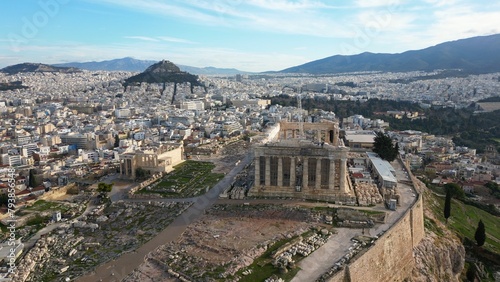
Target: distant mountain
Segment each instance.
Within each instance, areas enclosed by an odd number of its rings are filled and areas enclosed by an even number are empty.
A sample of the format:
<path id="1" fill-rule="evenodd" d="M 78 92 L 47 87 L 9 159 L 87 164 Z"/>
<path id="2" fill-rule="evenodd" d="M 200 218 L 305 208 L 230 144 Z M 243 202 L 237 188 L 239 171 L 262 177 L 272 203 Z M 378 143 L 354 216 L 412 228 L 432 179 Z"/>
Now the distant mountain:
<path id="1" fill-rule="evenodd" d="M 97 62 L 74 62 L 58 64 L 54 64 L 54 66 L 65 67 L 74 67 L 87 70 L 95 71 L 99 70 L 108 71 L 119 71 L 142 72 L 158 61 L 136 59 L 129 57 L 125 57 L 125 58 L 109 60 Z M 248 73 L 231 68 L 223 68 L 207 67 L 201 68 L 182 65 L 178 65 L 181 70 L 187 72 L 198 75 L 226 75 L 245 74 Z"/>
<path id="2" fill-rule="evenodd" d="M 314 61 L 301 65 L 285 69 L 279 72 L 288 73 L 305 73 L 318 74 L 352 72 L 367 71 L 400 72 L 411 71 L 430 71 L 438 69 L 461 69 L 465 72 L 470 73 L 488 73 L 500 71 L 500 34 L 483 36 L 442 43 L 435 46 L 426 48 L 421 50 L 409 51 L 397 54 L 378 54 L 366 52 L 356 55 L 345 56 L 341 55 L 337 55 Z"/>
<path id="3" fill-rule="evenodd" d="M 6 73 L 10 75 L 26 72 L 58 72 L 65 73 L 82 72 L 78 69 L 73 67 L 59 67 L 38 63 L 23 63 L 9 66 L 8 66 L 0 70 L 0 72 Z"/>
<path id="4" fill-rule="evenodd" d="M 233 68 L 226 68 L 206 67 L 200 68 L 196 67 L 181 65 L 179 65 L 179 68 L 183 71 L 198 75 L 226 75 L 247 74 L 251 74 L 251 72 L 240 71 L 240 70 Z"/>
<path id="5" fill-rule="evenodd" d="M 97 61 L 87 62 L 72 62 L 68 63 L 56 64 L 53 66 L 70 67 L 76 67 L 82 69 L 93 71 L 103 70 L 106 71 L 120 71 L 141 72 L 151 65 L 158 61 L 146 60 L 140 60 L 129 57 L 125 57 L 125 58 L 109 60 L 102 61 L 96 62 Z"/>

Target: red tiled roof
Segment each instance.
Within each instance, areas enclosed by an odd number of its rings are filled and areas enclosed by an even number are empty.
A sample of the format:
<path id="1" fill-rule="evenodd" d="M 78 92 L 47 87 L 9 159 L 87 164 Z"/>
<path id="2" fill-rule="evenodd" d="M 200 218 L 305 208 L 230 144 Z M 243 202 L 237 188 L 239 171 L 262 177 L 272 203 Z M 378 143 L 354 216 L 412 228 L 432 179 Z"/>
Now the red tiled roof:
<path id="1" fill-rule="evenodd" d="M 29 190 L 23 190 L 21 191 L 16 193 L 16 197 L 17 196 L 27 195 L 31 193 Z"/>
<path id="2" fill-rule="evenodd" d="M 45 190 L 45 186 L 41 185 L 38 186 L 32 189 L 32 191 L 38 191 Z"/>

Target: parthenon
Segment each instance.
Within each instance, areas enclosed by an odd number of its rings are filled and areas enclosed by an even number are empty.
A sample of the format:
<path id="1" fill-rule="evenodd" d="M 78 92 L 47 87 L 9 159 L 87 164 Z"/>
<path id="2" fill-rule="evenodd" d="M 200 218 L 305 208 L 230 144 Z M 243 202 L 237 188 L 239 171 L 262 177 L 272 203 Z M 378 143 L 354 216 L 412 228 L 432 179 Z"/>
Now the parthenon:
<path id="1" fill-rule="evenodd" d="M 281 122 L 278 140 L 255 147 L 255 179 L 254 186 L 249 192 L 249 196 L 293 197 L 297 198 L 348 202 L 355 201 L 355 197 L 347 171 L 347 154 L 349 150 L 338 138 L 338 124 L 333 122 L 303 123 L 291 122 Z"/>

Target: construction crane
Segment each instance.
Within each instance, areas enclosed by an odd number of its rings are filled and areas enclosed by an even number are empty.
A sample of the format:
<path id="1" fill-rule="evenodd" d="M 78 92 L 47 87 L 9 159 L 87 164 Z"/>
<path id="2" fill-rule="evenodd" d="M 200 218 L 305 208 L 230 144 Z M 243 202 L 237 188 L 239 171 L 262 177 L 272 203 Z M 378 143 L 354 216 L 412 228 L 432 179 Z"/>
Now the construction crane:
<path id="1" fill-rule="evenodd" d="M 302 101 L 301 92 L 301 87 L 297 96 L 297 105 L 299 112 L 299 138 L 301 138 L 304 136 L 303 127 L 302 107 L 301 99 Z"/>

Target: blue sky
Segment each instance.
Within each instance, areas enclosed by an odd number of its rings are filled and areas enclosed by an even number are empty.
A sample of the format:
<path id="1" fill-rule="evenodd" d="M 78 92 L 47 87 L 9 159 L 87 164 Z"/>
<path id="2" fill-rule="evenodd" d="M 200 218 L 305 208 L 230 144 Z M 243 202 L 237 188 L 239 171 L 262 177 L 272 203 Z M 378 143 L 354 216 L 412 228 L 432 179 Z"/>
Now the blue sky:
<path id="1" fill-rule="evenodd" d="M 471 1 L 451 0 L 367 0 L 345 1 L 297 0 L 183 0 L 1 0 L 0 5 L 0 67 L 25 62 L 57 63 L 76 61 L 98 61 L 126 57 L 155 60 L 166 59 L 178 64 L 202 67 L 211 66 L 253 71 L 278 70 L 337 54 L 350 55 L 363 52 L 396 53 L 428 47 L 447 41 L 476 36 L 500 33 L 500 1 L 482 0 Z"/>

